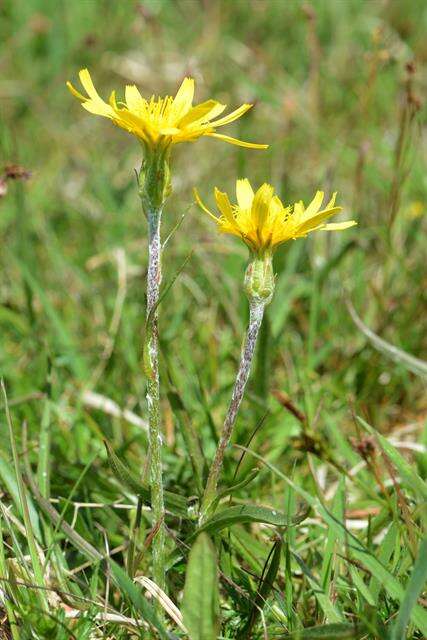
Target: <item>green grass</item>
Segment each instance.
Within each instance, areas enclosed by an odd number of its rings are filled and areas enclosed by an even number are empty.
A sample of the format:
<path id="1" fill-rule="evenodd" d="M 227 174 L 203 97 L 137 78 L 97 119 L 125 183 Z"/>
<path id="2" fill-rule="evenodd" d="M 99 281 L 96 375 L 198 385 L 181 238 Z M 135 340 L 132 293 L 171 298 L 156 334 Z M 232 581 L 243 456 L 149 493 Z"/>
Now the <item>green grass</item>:
<path id="1" fill-rule="evenodd" d="M 16 162 L 32 172 L 29 181 L 7 180 L 7 192 L 0 200 L 0 374 L 5 383 L 11 419 L 8 424 L 5 401 L 0 400 L 0 470 L 2 549 L 0 556 L 0 639 L 188 638 L 167 613 L 164 622 L 150 590 L 151 563 L 145 389 L 141 357 L 145 306 L 146 224 L 140 210 L 134 171 L 141 162 L 139 144 L 104 120 L 87 114 L 64 88 L 87 65 L 102 95 L 135 81 L 144 93 L 172 93 L 186 73 L 196 77 L 197 101 L 213 97 L 233 107 L 252 100 L 256 107 L 225 133 L 271 145 L 267 152 L 242 150 L 208 138 L 176 149 L 173 166 L 173 194 L 166 205 L 164 237 L 186 213 L 164 254 L 165 284 L 194 251 L 160 307 L 162 399 L 167 499 L 168 593 L 196 638 L 209 640 L 218 628 L 217 586 L 211 567 L 219 563 L 220 638 L 374 638 L 392 640 L 427 637 L 425 546 L 427 462 L 424 314 L 426 179 L 422 158 L 423 84 L 427 57 L 424 2 L 319 0 L 308 6 L 298 1 L 65 1 L 6 0 L 0 4 L 0 167 Z M 191 516 L 201 490 L 185 445 L 189 424 L 198 434 L 208 466 L 229 400 L 248 314 L 242 282 L 247 256 L 241 244 L 221 235 L 192 203 L 192 186 L 209 202 L 214 185 L 231 192 L 235 178 L 245 176 L 257 183 L 270 180 L 286 201 L 308 200 L 318 187 L 337 192 L 347 218 L 356 218 L 359 226 L 340 234 L 321 234 L 285 245 L 276 255 L 277 284 L 258 346 L 256 360 L 221 483 L 223 510 L 246 504 L 245 523 L 235 521 L 235 511 L 227 511 L 206 530 L 188 560 L 196 525 Z M 88 402 L 88 390 L 101 395 L 129 412 L 122 418 Z M 348 302 L 374 337 L 352 320 Z M 199 577 L 202 560 L 210 580 Z M 291 399 L 279 403 L 277 390 Z M 243 481 L 259 466 L 250 483 Z"/>

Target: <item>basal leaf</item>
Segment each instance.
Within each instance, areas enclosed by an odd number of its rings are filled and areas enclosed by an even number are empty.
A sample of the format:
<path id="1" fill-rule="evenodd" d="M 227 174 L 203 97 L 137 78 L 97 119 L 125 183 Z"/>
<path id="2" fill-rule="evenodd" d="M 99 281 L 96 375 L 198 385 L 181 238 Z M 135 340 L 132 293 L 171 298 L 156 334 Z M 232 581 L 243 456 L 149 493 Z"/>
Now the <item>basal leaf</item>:
<path id="1" fill-rule="evenodd" d="M 308 510 L 305 510 L 293 518 L 289 519 L 288 516 L 276 510 L 270 508 L 251 505 L 235 505 L 237 506 L 228 507 L 217 513 L 205 522 L 197 532 L 205 531 L 211 534 L 216 533 L 235 524 L 250 523 L 263 523 L 281 527 L 288 527 L 297 525 L 305 519 L 308 514 Z"/>
<path id="2" fill-rule="evenodd" d="M 197 538 L 190 552 L 187 568 L 182 606 L 183 620 L 188 632 L 190 640 L 217 640 L 220 622 L 219 597 L 218 576 L 216 554 L 212 543 L 206 533 L 201 533 Z"/>

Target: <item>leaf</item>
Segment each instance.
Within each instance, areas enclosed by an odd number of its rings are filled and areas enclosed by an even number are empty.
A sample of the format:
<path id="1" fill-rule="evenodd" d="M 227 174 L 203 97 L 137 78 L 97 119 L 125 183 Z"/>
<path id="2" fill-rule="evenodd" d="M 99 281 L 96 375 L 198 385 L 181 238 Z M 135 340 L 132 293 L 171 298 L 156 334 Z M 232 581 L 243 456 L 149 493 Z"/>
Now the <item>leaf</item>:
<path id="1" fill-rule="evenodd" d="M 19 513 L 22 514 L 21 503 L 19 497 L 19 492 L 15 474 L 14 471 L 4 456 L 0 451 L 0 478 L 3 484 L 3 490 L 6 489 L 16 506 Z M 41 536 L 39 518 L 31 497 L 28 495 L 28 507 L 30 520 L 37 539 L 40 540 Z"/>
<path id="2" fill-rule="evenodd" d="M 146 487 L 136 478 L 125 464 L 119 458 L 108 441 L 104 439 L 104 444 L 106 448 L 108 459 L 112 470 L 117 479 L 123 484 L 134 494 L 138 496 L 141 495 L 148 503 L 150 500 L 150 490 Z"/>
<path id="3" fill-rule="evenodd" d="M 19 502 L 24 524 L 29 553 L 35 582 L 41 589 L 39 599 L 44 611 L 47 607 L 47 600 L 43 589 L 45 586 L 45 577 L 36 543 L 35 533 L 32 524 L 27 496 L 27 491 L 23 479 L 20 467 L 20 458 L 17 447 L 12 420 L 9 408 L 6 388 L 3 379 L 1 379 L 1 389 L 5 406 L 6 420 L 8 429 L 16 480 Z"/>
<path id="4" fill-rule="evenodd" d="M 171 278 L 162 289 L 159 294 L 159 297 L 156 303 L 151 309 L 146 320 L 146 328 L 149 326 L 156 311 L 165 298 L 166 297 L 178 278 L 185 268 L 187 264 L 192 257 L 194 252 L 193 248 L 186 257 L 180 266 Z"/>
<path id="5" fill-rule="evenodd" d="M 125 485 L 129 490 L 137 496 L 140 496 L 147 504 L 151 504 L 151 492 L 149 487 L 137 479 L 127 466 L 120 459 L 115 453 L 109 442 L 104 440 L 105 445 L 109 462 L 113 472 L 119 481 Z M 189 519 L 187 499 L 174 492 L 164 491 L 165 506 L 170 512 L 182 518 Z"/>
<path id="6" fill-rule="evenodd" d="M 368 603 L 371 607 L 376 607 L 377 602 L 370 590 L 368 586 L 364 582 L 363 578 L 357 570 L 352 564 L 349 564 L 349 569 L 351 578 L 357 590 L 363 597 Z"/>
<path id="7" fill-rule="evenodd" d="M 334 623 L 308 628 L 282 637 L 287 640 L 356 640 L 367 632 L 361 627 L 343 623 Z"/>
<path id="8" fill-rule="evenodd" d="M 328 596 L 324 591 L 318 582 L 302 559 L 301 557 L 294 552 L 291 552 L 293 557 L 295 558 L 312 589 L 315 597 L 319 604 L 327 620 L 333 623 L 339 623 L 344 621 L 344 618 L 342 614 L 332 602 Z"/>
<path id="9" fill-rule="evenodd" d="M 255 467 L 247 476 L 245 476 L 242 480 L 231 486 L 227 487 L 218 493 L 215 499 L 212 503 L 212 509 L 215 510 L 218 504 L 222 498 L 235 492 L 246 486 L 254 480 L 258 476 L 260 469 Z"/>
<path id="10" fill-rule="evenodd" d="M 169 640 L 170 637 L 165 628 L 156 615 L 152 607 L 143 595 L 139 589 L 129 577 L 126 573 L 117 563 L 110 559 L 109 562 L 111 573 L 115 582 L 123 594 L 125 594 L 137 612 L 158 631 L 159 637 L 163 640 Z"/>
<path id="11" fill-rule="evenodd" d="M 336 537 L 333 529 L 329 528 L 327 533 L 325 549 L 323 555 L 321 575 L 321 583 L 324 591 L 328 593 L 336 550 Z M 339 520 L 344 519 L 345 503 L 345 483 L 344 478 L 341 477 L 332 503 L 331 512 L 333 516 Z"/>
<path id="12" fill-rule="evenodd" d="M 61 529 L 69 541 L 84 555 L 92 562 L 99 562 L 105 559 L 110 565 L 112 576 L 114 581 L 121 591 L 125 593 L 135 608 L 143 617 L 148 622 L 159 632 L 160 639 L 169 640 L 169 637 L 163 626 L 155 615 L 154 610 L 122 568 L 110 558 L 105 558 L 101 553 L 85 540 L 65 521 L 61 519 L 60 515 L 52 505 L 40 493 L 34 482 L 29 478 L 30 485 L 37 501 L 47 517 L 56 525 Z"/>
<path id="13" fill-rule="evenodd" d="M 278 476 L 281 478 L 299 494 L 322 518 L 335 532 L 338 541 L 344 543 L 350 543 L 347 548 L 351 549 L 352 555 L 355 559 L 362 563 L 383 586 L 387 593 L 394 599 L 402 603 L 405 593 L 400 581 L 391 573 L 387 569 L 345 526 L 342 522 L 339 522 L 323 504 L 315 497 L 297 485 L 277 468 L 271 463 L 265 460 L 254 451 L 250 451 L 251 455 L 260 460 Z M 427 636 L 427 613 L 420 605 L 415 604 L 412 609 L 410 616 L 413 623 Z"/>
<path id="14" fill-rule="evenodd" d="M 246 637 L 251 637 L 251 632 L 260 614 L 263 609 L 273 587 L 280 565 L 280 559 L 282 547 L 282 540 L 279 538 L 275 540 L 273 547 L 268 556 L 259 582 L 255 598 L 249 617 L 248 623 L 245 630 Z"/>
<path id="15" fill-rule="evenodd" d="M 408 582 L 403 600 L 402 600 L 398 615 L 391 634 L 391 640 L 400 640 L 405 637 L 405 631 L 410 619 L 411 612 L 420 594 L 424 588 L 427 581 L 427 538 L 421 544 L 419 550 L 418 557 L 416 561 L 411 575 Z"/>
<path id="16" fill-rule="evenodd" d="M 75 340 L 62 318 L 50 300 L 45 289 L 37 280 L 32 272 L 25 263 L 17 259 L 18 264 L 24 279 L 31 291 L 39 298 L 41 306 L 50 322 L 52 327 L 63 350 L 68 357 L 69 364 L 77 378 L 84 379 L 87 375 L 87 368 L 86 363 L 76 347 Z"/>
<path id="17" fill-rule="evenodd" d="M 211 533 L 216 533 L 237 523 L 263 523 L 281 527 L 295 526 L 304 520 L 308 514 L 308 510 L 305 510 L 290 520 L 287 515 L 270 508 L 251 505 L 237 505 L 225 509 L 217 513 L 209 519 L 200 527 L 195 535 L 203 531 Z"/>
<path id="18" fill-rule="evenodd" d="M 413 373 L 422 377 L 427 377 L 427 363 L 404 351 L 389 343 L 381 338 L 366 325 L 363 322 L 356 312 L 350 301 L 347 301 L 347 307 L 354 323 L 370 342 L 372 346 L 383 354 L 404 367 Z"/>
<path id="19" fill-rule="evenodd" d="M 220 624 L 219 591 L 216 554 L 212 543 L 206 533 L 200 533 L 190 552 L 186 574 L 182 607 L 183 620 L 189 634 L 190 640 L 216 640 L 219 633 Z"/>
<path id="20" fill-rule="evenodd" d="M 176 387 L 170 382 L 167 394 L 170 405 L 179 427 L 184 441 L 193 470 L 195 483 L 199 496 L 202 496 L 203 492 L 206 463 L 203 454 L 200 438 L 186 409 L 183 398 L 180 395 Z M 171 379 L 173 380 L 174 374 L 170 366 L 167 371 Z"/>
<path id="21" fill-rule="evenodd" d="M 391 443 L 375 429 L 359 416 L 357 419 L 364 429 L 376 437 L 385 453 L 397 469 L 405 482 L 410 489 L 417 491 L 424 500 L 427 500 L 427 484 L 415 471 L 413 466 L 403 457 Z"/>
<path id="22" fill-rule="evenodd" d="M 88 542 L 79 534 L 65 521 L 48 500 L 45 499 L 40 493 L 30 475 L 27 479 L 28 480 L 31 490 L 37 502 L 42 510 L 52 523 L 62 531 L 70 542 L 87 558 L 93 562 L 97 562 L 103 559 L 103 555 L 92 545 Z"/>

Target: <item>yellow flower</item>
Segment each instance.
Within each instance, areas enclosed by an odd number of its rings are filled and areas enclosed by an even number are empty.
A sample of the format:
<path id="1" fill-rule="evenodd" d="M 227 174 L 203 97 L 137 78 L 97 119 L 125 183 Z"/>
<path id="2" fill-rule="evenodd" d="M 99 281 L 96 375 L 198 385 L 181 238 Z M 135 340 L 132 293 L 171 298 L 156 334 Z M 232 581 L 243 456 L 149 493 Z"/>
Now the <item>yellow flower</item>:
<path id="1" fill-rule="evenodd" d="M 163 98 L 154 96 L 147 100 L 143 98 L 135 85 L 127 85 L 125 89 L 125 102 L 116 102 L 115 91 L 111 93 L 108 104 L 101 98 L 94 87 L 89 71 L 83 68 L 79 73 L 80 81 L 88 95 L 86 96 L 77 91 L 69 81 L 67 85 L 72 94 L 82 102 L 82 106 L 91 113 L 111 119 L 113 123 L 134 135 L 150 148 L 157 146 L 166 147 L 173 144 L 195 140 L 203 136 L 214 137 L 239 146 L 264 150 L 268 145 L 244 142 L 228 136 L 216 133 L 216 128 L 230 123 L 239 118 L 253 106 L 249 104 L 244 104 L 224 117 L 217 118 L 227 107 L 214 100 L 210 100 L 194 106 L 192 105 L 194 94 L 194 81 L 191 77 L 184 79 L 175 97 L 167 96 Z"/>
<path id="2" fill-rule="evenodd" d="M 335 205 L 336 192 L 326 206 L 322 208 L 324 196 L 323 191 L 318 191 L 310 204 L 305 208 L 302 200 L 290 206 L 284 206 L 271 185 L 265 183 L 254 193 L 249 181 L 245 179 L 236 180 L 236 190 L 237 204 L 231 204 L 227 194 L 215 189 L 215 197 L 220 216 L 214 215 L 202 202 L 196 190 L 195 194 L 196 200 L 200 207 L 214 219 L 221 232 L 231 234 L 239 237 L 246 243 L 250 250 L 258 255 L 272 252 L 280 245 L 288 240 L 304 237 L 309 233 L 316 230 L 337 231 L 345 229 L 355 225 L 355 221 L 325 224 L 328 218 L 340 212 L 342 208 Z"/>

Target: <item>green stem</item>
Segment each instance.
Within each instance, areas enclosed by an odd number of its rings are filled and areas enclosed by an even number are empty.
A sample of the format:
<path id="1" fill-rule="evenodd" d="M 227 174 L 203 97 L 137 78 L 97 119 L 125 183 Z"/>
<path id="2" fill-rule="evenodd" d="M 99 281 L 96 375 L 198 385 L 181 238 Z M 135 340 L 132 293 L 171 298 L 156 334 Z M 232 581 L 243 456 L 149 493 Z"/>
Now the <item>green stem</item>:
<path id="1" fill-rule="evenodd" d="M 238 371 L 233 390 L 232 396 L 214 459 L 209 474 L 201 506 L 200 524 L 204 522 L 216 497 L 218 480 L 222 469 L 225 451 L 230 441 L 233 429 L 244 393 L 247 381 L 249 376 L 259 330 L 262 322 L 266 301 L 254 298 L 250 300 L 250 313 L 249 322 L 243 347 Z"/>
<path id="2" fill-rule="evenodd" d="M 144 348 L 144 361 L 148 379 L 146 396 L 148 408 L 150 463 L 151 504 L 153 515 L 154 525 L 157 529 L 152 541 L 153 575 L 156 583 L 163 591 L 165 587 L 164 544 L 165 539 L 164 518 L 165 513 L 164 504 L 162 470 L 162 437 L 160 423 L 160 402 L 158 356 L 158 322 L 157 309 L 161 277 L 161 251 L 160 230 L 162 207 L 152 208 L 147 212 L 148 224 L 148 252 L 149 256 L 147 280 L 147 317 L 146 338 Z"/>

